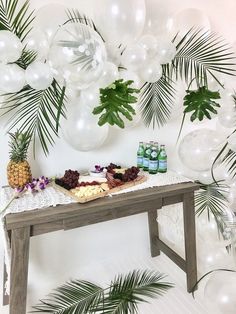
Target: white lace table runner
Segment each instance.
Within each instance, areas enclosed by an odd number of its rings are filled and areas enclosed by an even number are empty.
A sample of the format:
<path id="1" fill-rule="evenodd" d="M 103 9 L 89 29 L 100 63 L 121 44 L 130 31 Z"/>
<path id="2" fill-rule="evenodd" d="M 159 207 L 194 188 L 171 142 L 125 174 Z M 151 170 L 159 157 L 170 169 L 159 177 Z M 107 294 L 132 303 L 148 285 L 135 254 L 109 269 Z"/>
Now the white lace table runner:
<path id="1" fill-rule="evenodd" d="M 61 204 L 62 205 L 73 203 L 75 202 L 75 200 L 52 187 L 48 187 L 41 192 L 34 194 L 26 194 L 18 199 L 14 200 L 7 210 L 4 213 L 1 218 L 2 225 L 4 237 L 3 236 L 5 255 L 5 260 L 8 276 L 9 280 L 10 260 L 10 248 L 6 230 L 5 225 L 5 221 L 4 216 L 10 213 L 16 213 L 50 207 L 54 207 Z M 139 185 L 134 186 L 130 188 L 114 193 L 111 195 L 126 193 L 148 188 L 170 185 L 186 182 L 190 182 L 190 180 L 171 171 L 166 172 L 168 173 L 163 174 L 149 175 L 145 173 L 148 177 L 147 181 Z M 6 188 L 2 188 L 0 192 L 0 212 L 8 204 L 11 199 L 13 195 L 13 190 L 8 187 Z M 9 293 L 9 286 L 7 282 L 6 288 Z"/>

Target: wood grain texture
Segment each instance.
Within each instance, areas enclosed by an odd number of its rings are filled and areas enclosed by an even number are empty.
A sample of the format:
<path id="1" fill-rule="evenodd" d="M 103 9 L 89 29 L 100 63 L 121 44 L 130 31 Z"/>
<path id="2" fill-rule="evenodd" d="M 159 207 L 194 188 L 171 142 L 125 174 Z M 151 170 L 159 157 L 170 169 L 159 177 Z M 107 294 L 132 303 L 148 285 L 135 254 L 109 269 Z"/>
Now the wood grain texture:
<path id="1" fill-rule="evenodd" d="M 184 271 L 186 272 L 186 261 L 174 251 L 167 245 L 162 241 L 159 238 L 158 240 L 158 246 L 162 252 L 166 255 L 176 264 Z"/>
<path id="2" fill-rule="evenodd" d="M 90 214 L 92 215 L 101 210 L 119 208 L 127 206 L 133 203 L 137 204 L 142 202 L 154 200 L 160 198 L 164 199 L 167 198 L 171 199 L 179 196 L 181 200 L 181 195 L 199 189 L 199 186 L 194 183 L 190 182 L 188 183 L 183 183 L 167 186 L 151 188 L 133 192 L 125 193 L 118 195 L 95 200 L 95 201 L 84 204 L 79 204 L 75 203 L 67 205 L 59 205 L 59 206 L 42 209 L 38 209 L 37 211 L 31 211 L 12 214 L 8 214 L 6 217 L 6 225 L 8 230 L 26 226 L 55 221 L 55 219 L 60 220 L 75 216 L 79 214 Z"/>
<path id="3" fill-rule="evenodd" d="M 195 214 L 194 197 L 194 193 L 186 193 L 188 194 L 184 194 L 183 201 L 183 209 L 184 227 L 185 249 L 186 270 L 187 276 L 187 288 L 188 292 L 191 292 L 197 281 L 197 269 L 196 246 L 196 242 L 195 219 Z"/>
<path id="4" fill-rule="evenodd" d="M 160 249 L 158 244 L 159 234 L 157 218 L 157 207 L 156 209 L 148 211 L 148 215 L 149 233 L 150 242 L 151 256 L 154 257 L 160 255 Z M 161 208 L 160 206 L 158 209 Z"/>
<path id="5" fill-rule="evenodd" d="M 10 310 L 9 314 L 25 314 L 26 312 L 27 289 L 28 271 L 29 252 L 30 236 L 30 230 L 29 226 L 24 228 L 16 229 L 12 230 L 11 249 L 11 266 L 10 289 Z"/>

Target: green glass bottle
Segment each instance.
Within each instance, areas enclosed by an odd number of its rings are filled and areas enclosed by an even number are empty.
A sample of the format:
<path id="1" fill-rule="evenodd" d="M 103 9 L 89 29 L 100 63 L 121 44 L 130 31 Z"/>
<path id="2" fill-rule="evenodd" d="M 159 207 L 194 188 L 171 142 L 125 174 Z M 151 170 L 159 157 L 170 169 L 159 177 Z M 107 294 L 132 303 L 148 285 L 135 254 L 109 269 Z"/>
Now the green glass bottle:
<path id="1" fill-rule="evenodd" d="M 167 171 L 167 156 L 165 148 L 165 145 L 161 145 L 160 150 L 158 156 L 158 172 L 162 173 L 166 173 Z"/>
<path id="2" fill-rule="evenodd" d="M 139 142 L 139 145 L 137 153 L 137 167 L 139 168 L 143 168 L 144 150 L 145 151 L 144 147 L 144 143 L 143 142 Z"/>
<path id="3" fill-rule="evenodd" d="M 151 152 L 151 146 L 149 142 L 146 146 L 144 154 L 143 163 L 143 170 L 145 171 L 149 171 L 149 160 Z"/>
<path id="4" fill-rule="evenodd" d="M 157 174 L 158 170 L 158 147 L 155 145 L 154 144 L 151 148 L 151 152 L 149 160 L 149 174 Z"/>

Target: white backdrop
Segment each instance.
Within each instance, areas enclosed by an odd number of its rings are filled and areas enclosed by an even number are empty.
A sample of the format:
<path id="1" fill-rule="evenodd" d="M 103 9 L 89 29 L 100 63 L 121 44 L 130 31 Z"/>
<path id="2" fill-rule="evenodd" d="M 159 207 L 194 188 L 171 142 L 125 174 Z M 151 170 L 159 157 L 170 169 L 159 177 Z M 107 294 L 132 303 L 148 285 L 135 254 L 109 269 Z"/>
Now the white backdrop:
<path id="1" fill-rule="evenodd" d="M 103 274 L 92 274 L 92 266 L 94 262 L 100 264 L 111 256 L 121 256 L 141 254 L 149 254 L 149 243 L 146 216 L 139 216 L 96 225 L 66 232 L 57 232 L 32 239 L 31 244 L 29 280 L 29 293 L 28 302 L 32 305 L 36 302 L 53 288 L 71 278 L 78 278 L 98 280 Z M 61 173 L 66 169 L 86 169 L 96 164 L 106 164 L 112 161 L 123 164 L 132 165 L 136 163 L 136 151 L 139 140 L 148 141 L 153 139 L 166 144 L 171 168 L 175 168 L 177 161 L 175 154 L 175 143 L 181 119 L 175 111 L 174 117 L 167 126 L 161 129 L 147 129 L 141 125 L 131 130 L 111 130 L 108 141 L 100 150 L 84 153 L 73 150 L 60 138 L 47 159 L 38 148 L 36 159 L 29 157 L 34 176 L 43 175 L 53 175 Z M 174 13 L 184 8 L 197 8 L 203 10 L 209 17 L 213 29 L 218 31 L 232 44 L 236 41 L 235 36 L 236 22 L 235 18 L 236 4 L 235 0 L 225 0 L 223 4 L 221 0 L 184 0 L 180 1 L 172 0 L 155 0 L 160 3 L 160 9 L 165 4 L 167 12 Z M 102 8 L 102 0 L 60 0 L 56 1 L 44 0 L 31 0 L 32 7 L 38 8 L 49 3 L 58 3 L 68 6 L 74 5 L 82 11 L 92 15 L 93 8 Z M 0 168 L 0 185 L 6 184 L 6 168 L 8 160 L 8 141 L 2 119 L 0 125 L 0 145 L 1 149 Z M 80 271 L 84 266 L 91 267 L 91 278 L 84 278 Z M 3 250 L 0 242 L 0 283 L 2 278 Z M 185 127 L 183 134 L 200 125 L 194 124 Z M 214 128 L 214 120 L 211 124 L 207 123 L 208 127 Z M 180 100 L 178 100 L 175 108 L 179 108 Z M 0 314 L 3 310 L 0 303 Z M 180 99 L 183 91 L 178 94 Z M 228 83 L 232 85 L 232 81 Z"/>

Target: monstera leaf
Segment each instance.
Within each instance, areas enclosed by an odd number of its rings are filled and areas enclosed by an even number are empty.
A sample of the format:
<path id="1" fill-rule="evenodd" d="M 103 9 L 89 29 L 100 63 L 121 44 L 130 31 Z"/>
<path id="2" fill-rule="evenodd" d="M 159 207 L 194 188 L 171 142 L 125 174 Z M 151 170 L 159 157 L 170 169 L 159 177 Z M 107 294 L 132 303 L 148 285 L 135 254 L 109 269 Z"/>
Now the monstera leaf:
<path id="1" fill-rule="evenodd" d="M 108 122 L 111 125 L 115 125 L 115 124 L 121 128 L 125 127 L 124 121 L 122 119 L 120 115 L 122 115 L 129 120 L 132 121 L 133 118 L 132 115 L 135 115 L 135 111 L 131 104 L 137 103 L 137 97 L 132 94 L 139 93 L 139 90 L 131 88 L 130 86 L 134 81 L 124 81 L 122 78 L 121 80 L 117 80 L 113 83 L 104 89 L 100 89 L 100 98 L 101 104 L 93 109 L 93 114 L 97 115 L 102 113 L 102 115 L 100 116 L 98 124 L 101 126 Z M 103 113 L 101 112 L 106 111 Z"/>
<path id="2" fill-rule="evenodd" d="M 206 88 L 208 87 L 202 86 L 204 87 L 199 87 L 198 90 L 186 90 L 187 94 L 184 98 L 184 104 L 185 108 L 184 112 L 185 114 L 191 112 L 193 112 L 191 116 L 191 121 L 197 120 L 201 121 L 205 118 L 211 119 L 211 113 L 216 114 L 217 114 L 217 112 L 216 108 L 218 108 L 221 106 L 216 102 L 214 100 L 221 98 L 219 92 L 217 91 L 211 91 Z"/>

